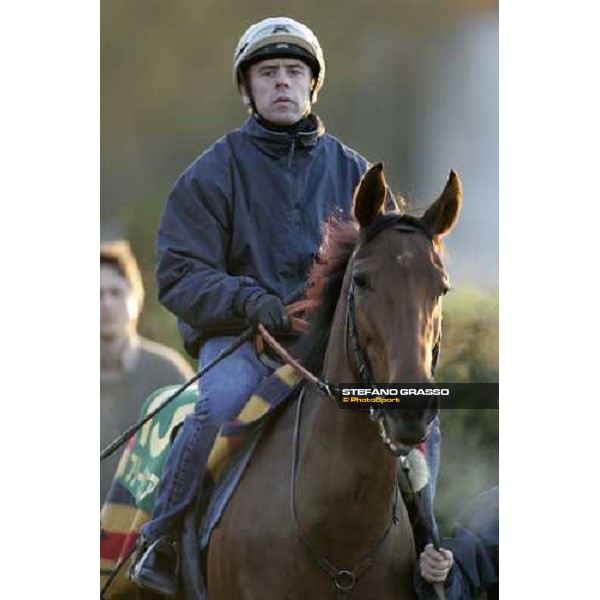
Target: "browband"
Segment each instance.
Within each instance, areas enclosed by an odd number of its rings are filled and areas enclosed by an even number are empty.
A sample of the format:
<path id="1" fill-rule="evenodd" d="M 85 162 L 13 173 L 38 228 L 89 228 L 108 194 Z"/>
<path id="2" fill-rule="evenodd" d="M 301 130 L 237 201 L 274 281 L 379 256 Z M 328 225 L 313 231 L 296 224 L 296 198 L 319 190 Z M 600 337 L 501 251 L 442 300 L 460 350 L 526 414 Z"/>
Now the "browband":
<path id="1" fill-rule="evenodd" d="M 391 229 L 408 232 L 422 232 L 429 240 L 433 242 L 433 237 L 430 232 L 420 219 L 409 215 L 394 212 L 381 215 L 375 218 L 373 222 L 365 229 L 361 229 L 359 236 L 359 245 L 369 242 L 381 232 L 386 229 Z"/>

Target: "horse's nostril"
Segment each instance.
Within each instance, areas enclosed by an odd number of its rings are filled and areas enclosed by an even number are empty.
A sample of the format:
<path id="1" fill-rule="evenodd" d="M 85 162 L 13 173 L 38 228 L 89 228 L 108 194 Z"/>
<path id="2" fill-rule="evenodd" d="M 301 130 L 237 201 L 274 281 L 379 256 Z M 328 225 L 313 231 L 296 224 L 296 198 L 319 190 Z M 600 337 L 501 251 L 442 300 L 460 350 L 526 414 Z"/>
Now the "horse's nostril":
<path id="1" fill-rule="evenodd" d="M 431 429 L 431 422 L 434 420 L 428 421 L 426 411 L 420 410 L 420 411 L 401 409 L 392 409 L 394 410 L 383 411 L 383 416 L 380 420 L 380 435 L 385 444 L 400 444 L 406 446 L 416 446 L 426 441 Z"/>

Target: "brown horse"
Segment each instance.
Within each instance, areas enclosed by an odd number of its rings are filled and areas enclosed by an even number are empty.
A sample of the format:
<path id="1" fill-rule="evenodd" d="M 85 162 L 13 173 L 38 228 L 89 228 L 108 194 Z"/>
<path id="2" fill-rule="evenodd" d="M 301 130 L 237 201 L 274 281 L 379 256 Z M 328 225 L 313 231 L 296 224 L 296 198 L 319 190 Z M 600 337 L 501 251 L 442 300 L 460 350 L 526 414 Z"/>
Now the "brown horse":
<path id="1" fill-rule="evenodd" d="M 384 435 L 364 411 L 340 410 L 335 402 L 311 386 L 306 386 L 298 445 L 295 500 L 299 530 L 295 525 L 291 503 L 292 458 L 296 408 L 292 404 L 268 427 L 238 487 L 211 538 L 207 561 L 207 587 L 210 600 L 307 600 L 336 598 L 335 581 L 324 564 L 355 574 L 343 573 L 337 578 L 341 589 L 348 588 L 348 600 L 402 600 L 414 598 L 411 581 L 416 558 L 413 536 L 405 506 L 396 493 L 397 456 L 389 451 L 423 442 L 436 407 L 426 404 L 410 410 L 380 410 L 378 419 Z M 371 381 L 379 383 L 430 382 L 432 353 L 440 332 L 441 298 L 449 287 L 443 265 L 441 238 L 455 224 L 461 205 L 461 183 L 453 171 L 443 192 L 420 219 L 383 213 L 386 186 L 381 164 L 368 170 L 356 192 L 353 211 L 355 223 L 329 222 L 319 260 L 312 270 L 313 333 L 303 342 L 302 356 L 330 382 L 360 382 L 359 370 L 361 358 L 368 364 Z M 390 527 L 392 510 L 397 498 L 399 522 Z M 351 351 L 353 334 L 359 349 Z M 299 531 L 313 551 L 299 538 Z M 320 567 L 317 555 L 326 561 Z"/>

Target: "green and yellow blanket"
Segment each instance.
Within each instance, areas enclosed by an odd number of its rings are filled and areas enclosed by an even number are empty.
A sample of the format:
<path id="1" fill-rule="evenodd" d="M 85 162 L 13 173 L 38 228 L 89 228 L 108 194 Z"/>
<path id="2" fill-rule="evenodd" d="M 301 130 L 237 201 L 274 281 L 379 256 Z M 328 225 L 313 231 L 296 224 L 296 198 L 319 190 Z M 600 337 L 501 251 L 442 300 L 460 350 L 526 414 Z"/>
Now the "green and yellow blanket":
<path id="1" fill-rule="evenodd" d="M 141 527 L 151 518 L 161 474 L 175 430 L 193 409 L 197 399 L 197 389 L 188 389 L 145 425 L 128 444 L 121 457 L 114 480 L 101 511 L 100 562 L 101 587 L 128 554 L 138 538 Z M 208 461 L 208 470 L 213 481 L 218 482 L 236 451 L 274 409 L 291 396 L 300 383 L 300 378 L 291 366 L 286 365 L 276 370 L 249 398 L 236 419 L 223 425 L 216 439 Z M 104 595 L 107 600 L 134 591 L 135 587 L 125 576 L 129 565 L 124 564 Z M 177 386 L 169 386 L 154 393 L 143 405 L 141 418 L 157 407 L 177 390 Z"/>

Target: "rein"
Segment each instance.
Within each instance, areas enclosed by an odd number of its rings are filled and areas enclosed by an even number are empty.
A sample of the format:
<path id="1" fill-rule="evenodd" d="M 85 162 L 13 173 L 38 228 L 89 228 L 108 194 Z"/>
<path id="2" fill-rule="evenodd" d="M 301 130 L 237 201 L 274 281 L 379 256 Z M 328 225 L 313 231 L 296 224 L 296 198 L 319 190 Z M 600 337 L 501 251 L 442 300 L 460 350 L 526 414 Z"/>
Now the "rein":
<path id="1" fill-rule="evenodd" d="M 217 364 L 227 357 L 245 343 L 252 340 L 254 333 L 250 327 L 237 338 L 227 347 L 222 350 L 219 355 L 207 364 L 197 373 L 182 385 L 170 396 L 154 410 L 128 428 L 121 434 L 111 442 L 101 451 L 100 462 L 111 455 L 139 431 L 142 427 L 162 410 L 179 396 L 189 387 L 203 376 Z M 289 304 L 287 312 L 291 315 L 304 309 L 305 305 L 305 301 L 299 301 L 296 299 L 304 293 L 304 287 L 300 287 L 284 300 L 284 304 Z M 292 326 L 299 331 L 306 331 L 308 325 L 303 320 L 291 317 Z"/>
<path id="2" fill-rule="evenodd" d="M 302 365 L 294 358 L 288 352 L 268 331 L 262 324 L 258 324 L 258 331 L 265 341 L 279 356 L 284 362 L 290 365 L 305 379 L 310 383 L 316 385 L 320 392 L 334 400 L 338 399 L 342 395 L 339 391 L 339 387 L 332 384 L 326 379 L 320 378 L 311 372 Z"/>
<path id="3" fill-rule="evenodd" d="M 189 387 L 217 364 L 232 353 L 243 344 L 252 339 L 253 333 L 252 329 L 249 329 L 241 335 L 229 346 L 222 350 L 217 357 L 210 362 L 202 369 L 191 378 L 183 384 L 169 397 L 151 412 L 128 428 L 101 451 L 100 462 L 111 455 L 139 431 L 142 427 L 162 410 L 179 396 Z"/>

